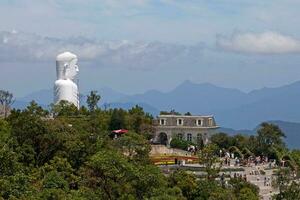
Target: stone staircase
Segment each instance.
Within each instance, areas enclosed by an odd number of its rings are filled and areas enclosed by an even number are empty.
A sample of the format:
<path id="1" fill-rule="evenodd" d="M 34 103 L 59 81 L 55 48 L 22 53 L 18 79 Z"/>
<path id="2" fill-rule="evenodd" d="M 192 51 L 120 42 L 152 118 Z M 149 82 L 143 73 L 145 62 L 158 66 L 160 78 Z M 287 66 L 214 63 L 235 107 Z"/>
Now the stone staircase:
<path id="1" fill-rule="evenodd" d="M 272 186 L 273 174 L 273 170 L 264 170 L 263 167 L 265 166 L 258 166 L 260 167 L 254 166 L 252 167 L 246 167 L 245 170 L 246 176 L 248 181 L 253 184 L 259 187 L 259 194 L 262 200 L 271 200 L 273 195 L 277 192 Z M 260 171 L 261 170 L 262 170 L 266 173 L 265 174 L 261 174 Z M 252 173 L 256 171 L 256 175 Z"/>
<path id="2" fill-rule="evenodd" d="M 185 156 L 192 156 L 192 154 L 190 152 L 179 149 L 169 148 L 164 145 L 151 145 L 151 149 L 150 154 L 151 156 L 160 155 L 168 155 Z"/>

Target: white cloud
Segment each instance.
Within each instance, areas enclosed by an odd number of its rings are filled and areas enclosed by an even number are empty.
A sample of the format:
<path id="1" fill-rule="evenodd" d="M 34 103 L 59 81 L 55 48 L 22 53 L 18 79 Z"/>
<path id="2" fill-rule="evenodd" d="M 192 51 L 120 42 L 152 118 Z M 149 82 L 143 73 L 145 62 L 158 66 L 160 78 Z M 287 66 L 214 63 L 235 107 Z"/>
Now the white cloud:
<path id="1" fill-rule="evenodd" d="M 221 49 L 232 51 L 246 53 L 269 54 L 274 54 L 293 53 L 300 52 L 300 41 L 293 37 L 284 35 L 274 32 L 253 33 L 249 32 L 250 33 L 234 33 L 231 37 L 219 36 L 217 38 L 217 46 L 223 48 Z"/>
<path id="2" fill-rule="evenodd" d="M 58 53 L 65 51 L 71 51 L 78 55 L 81 62 L 82 61 L 89 62 L 92 66 L 99 67 L 121 67 L 139 69 L 150 69 L 171 61 L 182 58 L 189 58 L 201 52 L 202 48 L 201 46 L 189 46 L 156 42 L 136 42 L 124 40 L 122 41 L 100 41 L 81 37 L 61 39 L 62 38 L 44 37 L 36 34 L 32 34 L 21 32 L 11 31 L 13 32 L 0 32 L 0 62 L 30 62 L 53 61 Z"/>

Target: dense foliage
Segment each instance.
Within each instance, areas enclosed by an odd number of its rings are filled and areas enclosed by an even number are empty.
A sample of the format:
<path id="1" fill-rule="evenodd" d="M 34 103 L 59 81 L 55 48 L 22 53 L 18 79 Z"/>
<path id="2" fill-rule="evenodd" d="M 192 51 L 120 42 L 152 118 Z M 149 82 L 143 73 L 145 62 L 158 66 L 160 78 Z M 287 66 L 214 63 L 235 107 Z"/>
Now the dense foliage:
<path id="1" fill-rule="evenodd" d="M 0 199 L 76 199 L 80 200 L 87 199 L 147 199 L 154 200 L 189 199 L 194 200 L 237 199 L 256 200 L 258 195 L 257 189 L 241 179 L 232 180 L 226 187 L 214 179 L 218 171 L 213 165 L 216 160 L 216 145 L 210 145 L 202 149 L 200 157 L 208 172 L 207 178 L 198 179 L 192 174 L 179 170 L 172 173 L 167 176 L 162 173 L 160 169 L 151 163 L 149 156 L 151 148 L 148 141 L 152 132 L 152 116 L 144 112 L 142 108 L 137 106 L 129 110 L 117 109 L 102 110 L 97 107 L 97 102 L 100 98 L 94 91 L 89 98 L 89 109 L 83 107 L 78 109 L 66 102 L 62 102 L 58 105 L 52 105 L 51 112 L 54 117 L 49 119 L 49 113 L 33 102 L 24 110 L 12 110 L 8 118 L 0 120 Z M 130 131 L 115 140 L 111 135 L 111 131 L 116 129 L 127 129 Z"/>
<path id="2" fill-rule="evenodd" d="M 143 109 L 137 106 L 127 111 L 120 109 L 114 109 L 103 111 L 96 107 L 93 99 L 89 110 L 82 108 L 78 110 L 66 102 L 51 107 L 55 118 L 48 118 L 48 112 L 33 102 L 25 110 L 13 110 L 7 119 L 0 119 L 0 198 L 9 199 L 124 199 L 142 199 L 155 197 L 170 189 L 168 196 L 175 194 L 181 196 L 181 190 L 175 191 L 167 186 L 167 181 L 158 168 L 151 164 L 149 157 L 150 146 L 145 137 L 151 133 L 152 116 L 144 113 Z M 116 140 L 110 137 L 111 130 L 125 128 L 131 130 L 126 135 Z"/>
<path id="3" fill-rule="evenodd" d="M 234 152 L 240 156 L 244 155 L 248 157 L 249 156 L 266 156 L 270 159 L 276 159 L 277 161 L 281 160 L 282 156 L 289 151 L 284 144 L 283 139 L 285 135 L 280 129 L 277 125 L 266 123 L 262 123 L 260 127 L 257 131 L 257 135 L 253 135 L 249 136 L 241 134 L 233 135 L 235 136 L 230 136 L 225 133 L 219 133 L 212 136 L 211 139 L 212 143 L 216 144 L 220 150 L 234 150 Z"/>
<path id="4" fill-rule="evenodd" d="M 150 146 L 146 139 L 151 132 L 152 117 L 144 113 L 143 109 L 137 106 L 127 111 L 120 109 L 116 109 L 104 111 L 98 109 L 95 104 L 91 105 L 89 110 L 82 107 L 79 111 L 72 106 L 65 102 L 52 107 L 55 118 L 51 119 L 47 118 L 49 113 L 33 102 L 24 110 L 13 110 L 10 116 L 5 120 L 0 120 L 0 194 L 3 199 L 208 199 L 218 199 L 229 195 L 231 199 L 237 199 L 233 189 L 225 189 L 214 180 L 198 180 L 193 176 L 181 171 L 176 171 L 168 178 L 161 173 L 160 169 L 151 164 L 149 157 Z M 110 138 L 110 130 L 125 128 L 130 129 L 129 133 L 115 140 Z"/>

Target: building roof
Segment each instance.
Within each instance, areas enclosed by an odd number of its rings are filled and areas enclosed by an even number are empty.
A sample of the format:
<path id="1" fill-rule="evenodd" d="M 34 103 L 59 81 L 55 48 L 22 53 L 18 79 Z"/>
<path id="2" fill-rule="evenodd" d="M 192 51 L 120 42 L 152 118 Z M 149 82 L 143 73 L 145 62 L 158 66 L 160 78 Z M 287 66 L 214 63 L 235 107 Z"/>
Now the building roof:
<path id="1" fill-rule="evenodd" d="M 171 114 L 168 114 L 164 115 L 158 115 L 158 117 L 173 117 L 188 118 L 198 118 L 196 117 L 202 118 L 213 117 L 213 115 L 179 115 Z"/>
<path id="2" fill-rule="evenodd" d="M 128 130 L 124 129 L 120 129 L 118 130 L 113 130 L 112 133 L 123 134 L 128 132 Z"/>

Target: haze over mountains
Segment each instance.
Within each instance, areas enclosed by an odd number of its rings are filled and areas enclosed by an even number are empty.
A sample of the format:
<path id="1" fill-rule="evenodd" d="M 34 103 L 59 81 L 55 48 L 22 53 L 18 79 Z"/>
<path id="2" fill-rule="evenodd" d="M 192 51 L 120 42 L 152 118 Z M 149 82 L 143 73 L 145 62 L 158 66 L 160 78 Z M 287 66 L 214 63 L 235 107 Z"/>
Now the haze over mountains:
<path id="1" fill-rule="evenodd" d="M 276 88 L 265 88 L 246 93 L 236 89 L 231 89 L 219 87 L 211 84 L 197 84 L 189 81 L 186 81 L 170 92 L 164 93 L 154 90 L 141 94 L 123 97 L 119 102 L 142 102 L 150 105 L 154 107 L 158 110 L 169 110 L 174 109 L 182 113 L 189 111 L 195 114 L 214 114 L 219 124 L 224 127 L 229 127 L 237 129 L 251 129 L 263 121 L 280 120 L 295 122 L 300 122 L 300 114 L 297 109 L 300 105 L 300 82 L 296 82 L 292 84 Z"/>
<path id="2" fill-rule="evenodd" d="M 285 142 L 289 148 L 294 149 L 299 149 L 300 145 L 299 135 L 300 131 L 300 123 L 293 122 L 289 122 L 277 120 L 275 121 L 267 121 L 270 123 L 278 125 L 285 134 L 286 136 L 284 139 Z M 260 126 L 261 125 L 257 125 L 255 128 L 251 129 L 247 129 L 237 130 L 229 128 L 224 128 L 222 126 L 219 130 L 219 132 L 223 132 L 231 135 L 242 134 L 251 135 L 255 135 Z"/>
<path id="3" fill-rule="evenodd" d="M 98 89 L 102 97 L 101 104 L 105 103 L 111 107 L 119 107 L 128 108 L 136 104 L 143 106 L 146 111 L 156 115 L 162 110 L 170 111 L 172 108 L 181 113 L 190 112 L 193 114 L 211 114 L 215 115 L 217 121 L 220 126 L 236 129 L 247 129 L 251 130 L 264 121 L 272 121 L 276 120 L 292 122 L 300 122 L 300 81 L 287 85 L 275 88 L 264 88 L 246 93 L 236 89 L 225 88 L 206 83 L 199 84 L 189 81 L 185 81 L 169 92 L 161 92 L 157 90 L 150 90 L 142 94 L 130 95 L 126 95 L 108 88 Z M 43 105 L 49 105 L 52 101 L 52 90 L 42 90 L 18 99 L 15 105 L 17 107 L 23 107 L 28 102 L 33 99 Z"/>

